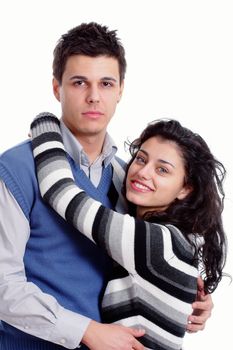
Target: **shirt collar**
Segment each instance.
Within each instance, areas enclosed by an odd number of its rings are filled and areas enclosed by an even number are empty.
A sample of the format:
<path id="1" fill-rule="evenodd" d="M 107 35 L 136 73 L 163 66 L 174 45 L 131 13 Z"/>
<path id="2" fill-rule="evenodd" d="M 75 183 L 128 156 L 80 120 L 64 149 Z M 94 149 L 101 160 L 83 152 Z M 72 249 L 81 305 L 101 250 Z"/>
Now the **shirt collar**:
<path id="1" fill-rule="evenodd" d="M 89 160 L 80 143 L 71 132 L 64 123 L 62 119 L 60 119 L 60 125 L 64 146 L 67 152 L 79 166 L 82 164 L 88 166 L 90 166 Z M 97 158 L 101 160 L 101 162 L 105 168 L 112 160 L 117 151 L 117 148 L 113 140 L 110 135 L 106 133 L 101 155 Z"/>

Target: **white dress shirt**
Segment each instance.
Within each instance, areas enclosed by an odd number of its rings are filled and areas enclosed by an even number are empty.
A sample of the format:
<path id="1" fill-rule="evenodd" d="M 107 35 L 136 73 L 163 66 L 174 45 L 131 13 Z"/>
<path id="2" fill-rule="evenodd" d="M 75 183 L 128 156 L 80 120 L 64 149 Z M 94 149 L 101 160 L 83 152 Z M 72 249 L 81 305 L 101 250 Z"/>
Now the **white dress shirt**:
<path id="1" fill-rule="evenodd" d="M 61 306 L 54 297 L 41 291 L 35 284 L 27 281 L 23 259 L 26 247 L 30 234 L 30 224 L 24 214 L 17 202 L 5 185 L 0 179 L 0 301 L 0 318 L 9 324 L 25 332 L 35 336 L 63 346 L 70 349 L 78 347 L 90 321 L 89 318 L 73 312 Z M 80 166 L 96 187 L 97 187 L 101 177 L 103 167 L 107 166 L 111 161 L 115 154 L 117 149 L 109 135 L 107 133 L 102 152 L 93 164 L 89 164 L 88 158 L 82 148 L 82 147 L 61 120 L 61 129 L 65 148 L 69 154 Z"/>

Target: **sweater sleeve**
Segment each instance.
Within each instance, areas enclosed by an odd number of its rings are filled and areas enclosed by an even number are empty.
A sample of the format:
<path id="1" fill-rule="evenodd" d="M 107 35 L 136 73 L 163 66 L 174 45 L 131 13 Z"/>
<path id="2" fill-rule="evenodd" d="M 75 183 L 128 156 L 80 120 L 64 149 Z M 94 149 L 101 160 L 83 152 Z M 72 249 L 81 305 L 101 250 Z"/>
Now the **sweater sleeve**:
<path id="1" fill-rule="evenodd" d="M 65 219 L 74 226 L 87 237 L 96 243 L 131 274 L 138 273 L 146 278 L 149 270 L 150 275 L 149 280 L 153 279 L 152 275 L 155 276 L 162 275 L 168 279 L 173 280 L 177 282 L 182 281 L 187 285 L 191 282 L 190 277 L 191 275 L 195 280 L 197 276 L 197 271 L 193 265 L 193 256 L 191 248 L 179 230 L 173 226 L 169 225 L 166 226 L 147 222 L 132 217 L 127 214 L 121 214 L 114 211 L 103 206 L 98 202 L 89 197 L 85 192 L 80 192 L 75 195 L 66 208 L 65 213 Z M 57 204 L 57 209 L 59 212 L 59 203 L 62 203 L 62 196 Z"/>
<path id="2" fill-rule="evenodd" d="M 196 276 L 196 270 L 191 264 L 191 260 L 181 254 L 177 259 L 173 249 L 173 241 L 178 248 L 183 237 L 178 233 L 174 234 L 174 231 L 167 227 L 138 220 L 128 215 L 124 215 L 104 207 L 98 202 L 89 197 L 75 184 L 70 166 L 65 153 L 60 132 L 59 121 L 53 115 L 39 116 L 32 124 L 32 140 L 33 150 L 38 176 L 39 187 L 43 198 L 65 219 L 86 236 L 101 247 L 116 261 L 132 274 L 136 273 L 136 265 L 140 270 L 140 266 L 148 266 L 148 260 L 152 266 L 163 265 L 167 265 L 167 262 L 173 260 L 169 263 L 170 275 L 177 264 L 177 270 L 182 272 L 182 269 L 190 275 Z M 150 259 L 152 249 L 155 249 L 157 258 Z M 191 254 L 190 250 L 183 249 L 187 254 Z"/>

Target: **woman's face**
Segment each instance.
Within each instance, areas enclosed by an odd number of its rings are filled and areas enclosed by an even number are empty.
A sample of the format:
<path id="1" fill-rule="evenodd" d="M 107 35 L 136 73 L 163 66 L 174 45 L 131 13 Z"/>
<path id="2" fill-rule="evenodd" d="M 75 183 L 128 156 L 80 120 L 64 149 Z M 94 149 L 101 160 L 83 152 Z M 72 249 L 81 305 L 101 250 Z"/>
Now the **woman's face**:
<path id="1" fill-rule="evenodd" d="M 129 201 L 137 205 L 137 216 L 142 217 L 145 212 L 152 211 L 163 211 L 176 199 L 184 199 L 191 190 L 189 186 L 185 186 L 185 174 L 184 161 L 179 147 L 175 142 L 156 136 L 157 137 L 152 137 L 143 143 L 128 171 L 126 183 L 126 196 Z"/>

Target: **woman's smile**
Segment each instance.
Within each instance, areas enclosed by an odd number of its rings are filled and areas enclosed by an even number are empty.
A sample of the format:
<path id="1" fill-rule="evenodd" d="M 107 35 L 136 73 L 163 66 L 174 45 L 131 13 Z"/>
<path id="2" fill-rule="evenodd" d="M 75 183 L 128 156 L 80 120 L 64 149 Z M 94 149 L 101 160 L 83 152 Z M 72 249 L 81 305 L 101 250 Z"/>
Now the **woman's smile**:
<path id="1" fill-rule="evenodd" d="M 140 192 L 147 192 L 154 191 L 153 189 L 141 182 L 137 180 L 132 180 L 131 183 L 132 190 L 133 189 Z"/>

